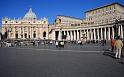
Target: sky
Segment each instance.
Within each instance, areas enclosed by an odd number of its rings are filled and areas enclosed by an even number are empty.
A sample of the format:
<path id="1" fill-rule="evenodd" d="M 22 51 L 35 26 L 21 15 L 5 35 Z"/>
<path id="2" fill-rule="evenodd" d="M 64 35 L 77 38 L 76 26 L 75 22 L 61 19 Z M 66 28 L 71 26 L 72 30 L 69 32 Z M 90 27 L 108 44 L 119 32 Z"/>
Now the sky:
<path id="1" fill-rule="evenodd" d="M 85 19 L 85 12 L 92 9 L 100 7 L 105 5 L 110 4 L 114 2 L 117 2 L 123 5 L 124 5 L 124 0 L 0 0 L 0 27 L 1 25 L 2 18 L 6 16 L 12 19 L 17 18 L 15 19 L 22 18 L 23 18 L 26 13 L 28 12 L 29 8 L 32 8 L 33 12 L 35 12 L 35 15 L 36 13 L 38 19 L 45 17 L 48 18 L 50 24 L 52 24 L 54 21 L 57 15 L 62 15 L 74 17 L 83 19 L 84 17 Z"/>

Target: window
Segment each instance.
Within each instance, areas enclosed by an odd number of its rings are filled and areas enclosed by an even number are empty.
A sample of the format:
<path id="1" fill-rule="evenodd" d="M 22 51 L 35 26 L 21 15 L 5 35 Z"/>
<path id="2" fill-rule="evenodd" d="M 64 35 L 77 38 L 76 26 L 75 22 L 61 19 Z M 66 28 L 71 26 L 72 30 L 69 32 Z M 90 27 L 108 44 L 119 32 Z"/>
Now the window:
<path id="1" fill-rule="evenodd" d="M 25 38 L 27 38 L 27 33 L 25 33 Z"/>
<path id="2" fill-rule="evenodd" d="M 80 24 L 77 25 L 80 26 Z"/>
<path id="3" fill-rule="evenodd" d="M 30 39 L 30 34 L 29 37 Z"/>
<path id="4" fill-rule="evenodd" d="M 21 35 L 21 38 L 23 38 L 23 35 Z"/>
<path id="5" fill-rule="evenodd" d="M 33 33 L 33 38 L 36 38 L 36 33 Z"/>
<path id="6" fill-rule="evenodd" d="M 7 23 L 7 21 L 4 22 Z"/>
<path id="7" fill-rule="evenodd" d="M 18 33 L 15 34 L 17 40 L 18 37 Z"/>
<path id="8" fill-rule="evenodd" d="M 71 26 L 74 26 L 74 24 L 71 24 Z"/>
<path id="9" fill-rule="evenodd" d="M 43 32 L 43 37 L 46 37 L 46 32 Z"/>

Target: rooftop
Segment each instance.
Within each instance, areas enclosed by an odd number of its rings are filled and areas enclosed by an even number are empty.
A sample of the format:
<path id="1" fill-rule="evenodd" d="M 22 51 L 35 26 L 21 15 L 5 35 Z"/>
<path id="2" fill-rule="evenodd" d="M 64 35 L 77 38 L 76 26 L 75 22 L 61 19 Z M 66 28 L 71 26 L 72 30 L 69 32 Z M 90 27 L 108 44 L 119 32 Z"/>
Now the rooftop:
<path id="1" fill-rule="evenodd" d="M 121 4 L 117 2 L 110 4 L 100 7 L 93 9 L 86 11 L 85 13 L 96 10 L 106 7 L 117 4 L 117 5 L 121 5 L 119 6 L 124 7 L 124 5 Z"/>
<path id="2" fill-rule="evenodd" d="M 56 15 L 58 16 L 70 18 L 80 20 L 82 21 L 82 19 L 74 17 L 68 16 L 60 15 Z"/>

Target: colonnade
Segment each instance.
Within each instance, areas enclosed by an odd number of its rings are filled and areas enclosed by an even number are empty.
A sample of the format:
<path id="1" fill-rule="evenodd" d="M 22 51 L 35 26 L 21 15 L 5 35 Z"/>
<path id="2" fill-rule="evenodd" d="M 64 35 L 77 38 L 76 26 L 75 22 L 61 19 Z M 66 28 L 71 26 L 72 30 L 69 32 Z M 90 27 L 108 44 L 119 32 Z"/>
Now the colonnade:
<path id="1" fill-rule="evenodd" d="M 43 34 L 45 31 L 46 33 L 45 37 L 46 35 L 45 39 L 48 39 L 48 28 L 39 27 L 33 26 L 22 26 L 20 27 L 12 27 L 12 30 L 8 32 L 8 38 L 11 39 L 15 39 L 20 38 L 25 39 L 29 38 L 27 39 L 35 39 L 33 38 L 38 39 L 41 38 L 39 39 L 44 39 Z M 8 28 L 9 30 L 9 27 Z"/>
<path id="2" fill-rule="evenodd" d="M 111 40 L 109 39 L 114 38 L 115 34 L 115 30 L 113 25 L 109 26 L 94 27 L 81 28 L 77 29 L 65 29 L 59 30 L 58 34 L 58 38 L 55 40 L 61 40 L 62 39 L 62 35 L 66 35 L 66 37 L 67 35 L 66 40 L 82 40 L 83 39 L 87 41 L 95 40 L 99 40 L 97 41 L 102 40 Z M 123 39 L 124 31 L 124 26 L 122 25 L 118 25 L 118 35 L 120 35 Z"/>

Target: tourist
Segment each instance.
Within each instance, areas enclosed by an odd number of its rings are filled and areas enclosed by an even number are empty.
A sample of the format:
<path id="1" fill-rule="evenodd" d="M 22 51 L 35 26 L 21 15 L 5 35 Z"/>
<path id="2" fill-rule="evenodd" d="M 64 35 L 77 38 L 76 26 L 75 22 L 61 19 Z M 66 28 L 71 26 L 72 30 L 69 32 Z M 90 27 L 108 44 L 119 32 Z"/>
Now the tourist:
<path id="1" fill-rule="evenodd" d="M 58 46 L 58 42 L 57 40 L 55 44 L 56 46 L 57 48 Z"/>
<path id="2" fill-rule="evenodd" d="M 115 41 L 112 37 L 111 39 L 111 52 L 114 52 L 114 47 Z"/>
<path id="3" fill-rule="evenodd" d="M 118 36 L 117 41 L 116 39 L 114 46 L 115 44 L 116 50 L 115 58 L 118 59 L 122 58 L 121 57 L 121 53 L 122 51 L 121 50 L 123 46 L 123 44 L 120 38 L 120 36 Z"/>
<path id="4" fill-rule="evenodd" d="M 64 49 L 64 41 L 61 41 L 60 43 L 62 48 L 63 47 Z"/>

